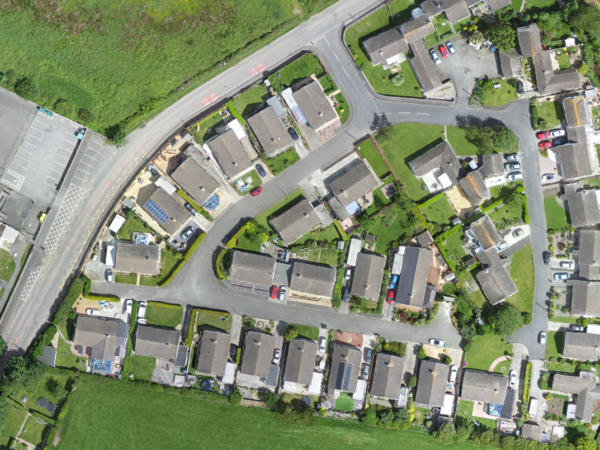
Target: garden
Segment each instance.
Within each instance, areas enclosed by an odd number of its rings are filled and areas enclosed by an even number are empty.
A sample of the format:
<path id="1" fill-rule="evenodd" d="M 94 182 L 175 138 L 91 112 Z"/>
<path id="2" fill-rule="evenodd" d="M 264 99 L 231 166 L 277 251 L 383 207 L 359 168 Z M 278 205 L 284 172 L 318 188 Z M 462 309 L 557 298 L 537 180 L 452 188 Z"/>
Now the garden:
<path id="1" fill-rule="evenodd" d="M 296 163 L 300 158 L 296 150 L 293 148 L 278 155 L 273 158 L 269 158 L 265 156 L 263 159 L 270 169 L 273 175 L 277 176 L 286 169 Z"/>
<path id="2" fill-rule="evenodd" d="M 164 283 L 177 268 L 184 257 L 182 253 L 178 252 L 168 245 L 167 247 L 161 250 L 161 274 L 154 276 L 140 276 L 140 285 L 145 286 L 158 286 Z M 196 240 L 201 239 L 198 236 Z"/>
<path id="3" fill-rule="evenodd" d="M 202 309 L 196 309 L 194 310 L 197 314 L 196 319 L 196 326 L 198 331 L 205 329 L 215 329 L 229 332 L 232 325 L 232 317 L 230 313 L 225 311 Z"/>
<path id="4" fill-rule="evenodd" d="M 274 90 L 279 94 L 285 89 L 294 85 L 314 74 L 318 79 L 325 75 L 325 72 L 318 57 L 312 54 L 306 54 L 287 65 L 277 72 L 269 76 L 268 78 Z"/>
<path id="5" fill-rule="evenodd" d="M 251 193 L 254 189 L 262 184 L 262 180 L 255 168 L 241 177 L 244 181 L 244 182 L 247 187 L 244 191 L 240 191 L 240 190 L 236 188 L 238 193 L 242 196 L 245 196 Z M 246 180 L 249 176 L 251 178 L 251 182 L 248 183 Z"/>
<path id="6" fill-rule="evenodd" d="M 441 193 L 421 205 L 420 208 L 423 213 L 429 222 L 433 222 L 442 226 L 451 224 L 452 219 L 456 217 L 456 214 L 445 194 Z"/>
<path id="7" fill-rule="evenodd" d="M 501 107 L 510 102 L 517 100 L 516 80 L 490 79 L 488 80 L 479 80 L 475 86 L 473 92 L 473 96 L 475 97 L 485 106 Z"/>
<path id="8" fill-rule="evenodd" d="M 532 120 L 535 127 L 539 126 L 539 128 L 545 130 L 554 128 L 560 126 L 561 122 L 565 119 L 564 109 L 561 101 L 559 100 L 552 102 L 535 102 L 531 109 Z M 538 121 L 536 124 L 536 118 Z"/>
<path id="9" fill-rule="evenodd" d="M 547 224 L 547 228 L 550 234 L 550 230 L 558 230 L 563 229 L 570 226 L 570 221 L 565 209 L 559 204 L 556 197 L 548 197 L 544 199 L 544 206 Z"/>
<path id="10" fill-rule="evenodd" d="M 130 366 L 130 373 L 133 373 L 134 377 L 134 380 L 152 382 L 152 374 L 156 366 L 156 358 L 137 355 L 131 355 Z"/>
<path id="11" fill-rule="evenodd" d="M 389 176 L 390 172 L 383 158 L 379 153 L 375 147 L 371 139 L 367 139 L 360 144 L 357 148 L 358 153 L 362 158 L 366 159 L 371 167 L 375 172 L 378 177 L 382 180 L 388 176 Z"/>
<path id="12" fill-rule="evenodd" d="M 532 245 L 530 244 L 519 250 L 513 254 L 510 272 L 511 277 L 519 290 L 516 294 L 507 299 L 507 302 L 513 305 L 522 312 L 531 314 L 533 310 L 534 293 L 535 285 L 535 269 L 534 265 Z"/>
<path id="13" fill-rule="evenodd" d="M 217 134 L 216 129 L 225 124 L 221 116 L 221 111 L 226 108 L 221 108 L 220 110 L 212 114 L 198 122 L 191 127 L 192 131 L 199 143 L 202 144 Z"/>
<path id="14" fill-rule="evenodd" d="M 142 221 L 132 210 L 130 214 L 128 210 L 127 219 L 119 230 L 117 234 L 117 238 L 123 240 L 130 241 L 134 232 L 145 233 L 152 233 L 153 231 L 149 226 L 149 225 Z"/>
<path id="15" fill-rule="evenodd" d="M 183 309 L 181 305 L 177 305 L 155 302 L 149 302 L 148 304 L 145 318 L 149 324 L 169 328 L 175 328 L 182 323 L 183 313 Z"/>
<path id="16" fill-rule="evenodd" d="M 260 83 L 255 86 L 245 91 L 234 98 L 235 105 L 240 114 L 245 117 L 251 114 L 263 103 L 268 96 L 264 83 Z"/>

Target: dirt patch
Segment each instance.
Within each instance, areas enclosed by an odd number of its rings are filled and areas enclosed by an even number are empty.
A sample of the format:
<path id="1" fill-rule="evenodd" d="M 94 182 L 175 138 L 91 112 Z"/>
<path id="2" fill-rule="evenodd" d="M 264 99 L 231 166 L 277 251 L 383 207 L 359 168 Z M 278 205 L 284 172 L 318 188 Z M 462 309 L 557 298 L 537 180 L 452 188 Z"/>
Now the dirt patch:
<path id="1" fill-rule="evenodd" d="M 58 430 L 54 438 L 53 443 L 53 444 L 55 447 L 58 446 L 58 445 L 60 441 L 60 437 L 62 430 L 62 425 L 60 425 Z"/>
<path id="2" fill-rule="evenodd" d="M 556 415 L 560 417 L 563 413 L 563 409 L 564 401 L 563 399 L 552 399 L 549 404 L 548 407 L 548 413 Z"/>
<path id="3" fill-rule="evenodd" d="M 333 338 L 335 342 L 346 345 L 353 346 L 358 348 L 362 348 L 363 340 L 363 335 L 361 334 L 335 331 Z"/>
<path id="4" fill-rule="evenodd" d="M 458 186 L 455 186 L 450 189 L 446 191 L 447 197 L 452 206 L 461 220 L 465 220 L 467 217 L 472 215 L 474 208 L 470 201 L 468 200 L 462 191 Z"/>

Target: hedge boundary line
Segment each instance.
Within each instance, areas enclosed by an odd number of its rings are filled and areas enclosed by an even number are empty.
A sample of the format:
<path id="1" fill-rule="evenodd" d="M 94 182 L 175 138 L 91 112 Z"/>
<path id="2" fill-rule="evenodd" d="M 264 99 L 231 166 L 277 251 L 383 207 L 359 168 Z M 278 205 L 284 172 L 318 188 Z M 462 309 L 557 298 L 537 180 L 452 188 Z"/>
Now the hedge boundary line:
<path id="1" fill-rule="evenodd" d="M 179 195 L 185 200 L 197 211 L 205 218 L 210 222 L 213 222 L 213 218 L 208 214 L 202 206 L 197 203 L 188 195 L 181 189 L 177 189 L 177 194 Z"/>
<path id="2" fill-rule="evenodd" d="M 226 104 L 229 111 L 239 122 L 242 126 L 246 126 L 246 122 L 245 121 L 242 117 L 234 103 L 233 99 Z"/>
<path id="3" fill-rule="evenodd" d="M 420 208 L 425 208 L 439 200 L 444 194 L 445 196 L 444 192 L 442 192 L 434 196 L 420 205 L 417 206 Z"/>
<path id="4" fill-rule="evenodd" d="M 230 250 L 227 248 L 222 248 L 216 259 L 215 264 L 216 272 L 219 279 L 219 280 L 224 281 L 228 278 L 227 277 L 221 270 L 221 264 L 224 257 L 228 252 Z"/>
<path id="5" fill-rule="evenodd" d="M 232 237 L 227 243 L 227 247 L 230 249 L 234 248 L 237 242 L 237 241 L 244 233 L 248 224 L 248 222 L 246 222 Z"/>
<path id="6" fill-rule="evenodd" d="M 180 260 L 176 267 L 167 278 L 162 281 L 158 284 L 159 288 L 165 286 L 172 282 L 175 277 L 179 271 L 184 266 L 186 262 L 190 260 L 194 253 L 206 237 L 206 233 L 201 233 L 195 241 L 186 252 L 182 260 Z"/>

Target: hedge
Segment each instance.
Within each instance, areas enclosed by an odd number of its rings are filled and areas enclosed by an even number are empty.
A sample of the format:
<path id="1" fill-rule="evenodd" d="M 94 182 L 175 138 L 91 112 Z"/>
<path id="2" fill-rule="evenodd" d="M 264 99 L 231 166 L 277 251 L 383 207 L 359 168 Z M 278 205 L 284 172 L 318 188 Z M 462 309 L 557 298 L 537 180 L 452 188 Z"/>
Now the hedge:
<path id="1" fill-rule="evenodd" d="M 538 126 L 539 119 L 537 106 L 533 105 L 531 107 L 531 118 L 534 129 Z"/>
<path id="2" fill-rule="evenodd" d="M 185 347 L 191 347 L 193 340 L 193 338 L 195 326 L 197 319 L 198 310 L 197 309 L 193 309 L 191 315 L 190 323 L 188 329 L 187 335 L 185 341 Z"/>
<path id="3" fill-rule="evenodd" d="M 528 210 L 528 206 L 527 197 L 524 202 L 523 209 L 524 207 L 524 220 L 525 224 L 530 224 L 530 219 Z"/>
<path id="4" fill-rule="evenodd" d="M 350 237 L 343 229 L 339 223 L 338 219 L 334 219 L 334 225 L 342 239 L 342 240 L 346 241 L 350 239 Z"/>
<path id="5" fill-rule="evenodd" d="M 15 400 L 9 396 L 7 396 L 6 399 L 7 403 L 12 406 L 20 410 L 25 410 L 25 407 L 20 403 Z"/>
<path id="6" fill-rule="evenodd" d="M 231 100 L 227 103 L 227 107 L 230 113 L 239 121 L 242 126 L 246 126 L 246 123 L 237 109 L 235 105 L 233 100 Z"/>
<path id="7" fill-rule="evenodd" d="M 72 311 L 73 305 L 82 294 L 84 286 L 83 280 L 80 278 L 76 278 L 70 286 L 68 291 L 61 301 L 51 321 L 55 325 L 60 325 L 67 322 Z"/>
<path id="8" fill-rule="evenodd" d="M 57 327 L 51 324 L 44 332 L 37 336 L 27 351 L 27 356 L 32 356 L 32 359 L 36 359 L 42 355 L 44 347 L 50 345 L 53 339 L 57 332 Z"/>
<path id="9" fill-rule="evenodd" d="M 172 282 L 175 277 L 179 271 L 184 266 L 186 262 L 190 260 L 193 254 L 197 249 L 206 237 L 206 233 L 202 233 L 189 248 L 186 252 L 182 260 L 178 264 L 168 277 L 159 283 L 158 284 L 159 288 L 165 286 Z"/>
<path id="10" fill-rule="evenodd" d="M 212 218 L 204 208 L 198 204 L 182 190 L 178 188 L 177 193 L 185 200 L 197 211 L 205 218 L 209 221 L 214 222 Z"/>
<path id="11" fill-rule="evenodd" d="M 217 274 L 219 280 L 224 281 L 227 279 L 227 275 L 221 270 L 222 261 L 226 254 L 228 253 L 229 249 L 223 248 L 218 255 L 216 259 L 215 265 Z"/>
<path id="12" fill-rule="evenodd" d="M 148 307 L 152 306 L 159 307 L 167 308 L 180 309 L 182 308 L 182 306 L 178 304 L 171 304 L 160 302 L 155 302 L 151 301 L 149 302 L 148 303 Z"/>
<path id="13" fill-rule="evenodd" d="M 238 347 L 236 353 L 236 365 L 238 365 L 239 366 L 241 358 L 241 349 L 242 348 Z"/>
<path id="14" fill-rule="evenodd" d="M 438 200 L 444 195 L 446 195 L 442 192 L 434 196 L 420 205 L 418 205 L 418 208 L 424 208 L 434 203 Z"/>
<path id="15" fill-rule="evenodd" d="M 233 236 L 227 243 L 227 247 L 231 249 L 233 249 L 236 245 L 238 239 L 245 233 L 248 222 L 246 222 Z"/>
<path id="16" fill-rule="evenodd" d="M 132 312 L 131 314 L 129 332 L 129 339 L 128 339 L 126 356 L 123 363 L 122 373 L 128 378 L 131 372 L 130 367 L 131 361 L 132 343 L 134 335 L 136 322 L 137 320 L 137 315 L 139 304 L 138 302 L 133 302 Z"/>
<path id="17" fill-rule="evenodd" d="M 530 397 L 530 393 L 532 369 L 532 363 L 528 362 L 526 366 L 526 371 L 524 383 L 523 387 L 522 402 L 522 413 L 523 417 L 528 417 L 528 405 Z"/>

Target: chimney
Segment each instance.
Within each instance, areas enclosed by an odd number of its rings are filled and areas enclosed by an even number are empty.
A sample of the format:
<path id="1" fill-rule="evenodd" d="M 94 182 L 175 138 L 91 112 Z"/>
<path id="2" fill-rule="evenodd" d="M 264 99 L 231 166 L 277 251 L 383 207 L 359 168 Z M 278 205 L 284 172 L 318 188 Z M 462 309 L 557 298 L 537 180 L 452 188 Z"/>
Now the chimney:
<path id="1" fill-rule="evenodd" d="M 211 341 L 212 343 L 216 344 L 217 343 L 217 339 L 216 338 L 212 338 Z"/>
<path id="2" fill-rule="evenodd" d="M 301 273 L 297 273 L 298 278 L 302 278 L 302 274 Z"/>
<path id="3" fill-rule="evenodd" d="M 239 165 L 238 164 L 238 163 L 234 161 L 233 164 L 235 166 Z"/>
<path id="4" fill-rule="evenodd" d="M 394 365 L 393 361 L 391 358 L 390 361 L 386 363 L 386 365 L 388 368 L 392 368 Z"/>
<path id="5" fill-rule="evenodd" d="M 303 214 L 305 218 L 308 218 L 309 216 L 309 214 L 305 212 L 304 214 Z"/>
<path id="6" fill-rule="evenodd" d="M 255 340 L 254 343 L 255 346 L 259 346 L 261 345 L 261 341 L 257 340 Z"/>
<path id="7" fill-rule="evenodd" d="M 320 112 L 317 114 L 321 117 L 323 117 L 323 113 L 321 112 Z"/>

